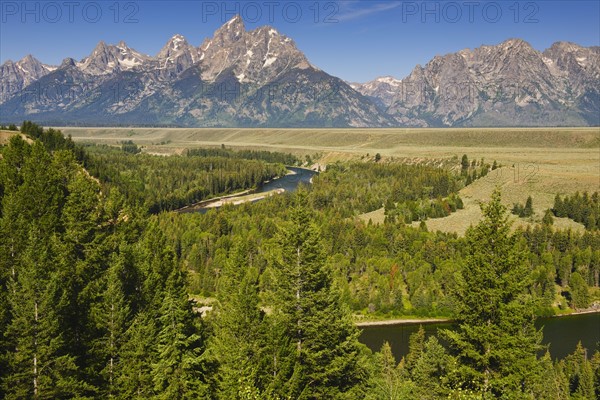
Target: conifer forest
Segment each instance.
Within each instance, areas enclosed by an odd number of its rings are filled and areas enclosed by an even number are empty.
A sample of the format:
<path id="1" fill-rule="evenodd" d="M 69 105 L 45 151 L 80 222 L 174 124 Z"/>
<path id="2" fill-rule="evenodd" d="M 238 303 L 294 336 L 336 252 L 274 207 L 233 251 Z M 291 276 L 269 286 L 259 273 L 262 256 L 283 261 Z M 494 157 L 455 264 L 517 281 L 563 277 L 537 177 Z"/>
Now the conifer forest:
<path id="1" fill-rule="evenodd" d="M 332 161 L 296 190 L 198 212 L 180 212 L 184 207 L 250 190 L 287 174 L 290 166 L 310 168 L 318 157 L 262 150 L 205 147 L 167 156 L 149 154 L 131 140 L 117 146 L 76 143 L 62 132 L 27 121 L 20 126 L 2 127 L 10 136 L 0 148 L 0 399 L 166 399 L 280 400 L 289 399 L 515 399 L 600 399 L 600 348 L 578 345 L 565 357 L 552 357 L 536 319 L 571 310 L 588 310 L 600 301 L 600 218 L 598 193 L 578 192 L 557 194 L 553 206 L 531 224 L 519 225 L 513 221 L 531 220 L 536 199 L 506 207 L 500 185 L 481 206 L 481 218 L 462 235 L 427 229 L 427 221 L 450 216 L 465 207 L 459 191 L 498 169 L 499 163 L 468 154 L 445 164 L 409 163 L 384 157 Z M 388 342 L 375 352 L 360 341 L 359 319 L 400 319 L 404 317 L 448 319 L 453 326 L 428 336 L 422 328 L 411 336 L 407 354 L 394 354 Z M 584 226 L 579 231 L 553 225 L 557 218 L 568 218 Z M 379 209 L 385 214 L 381 223 L 357 217 Z"/>

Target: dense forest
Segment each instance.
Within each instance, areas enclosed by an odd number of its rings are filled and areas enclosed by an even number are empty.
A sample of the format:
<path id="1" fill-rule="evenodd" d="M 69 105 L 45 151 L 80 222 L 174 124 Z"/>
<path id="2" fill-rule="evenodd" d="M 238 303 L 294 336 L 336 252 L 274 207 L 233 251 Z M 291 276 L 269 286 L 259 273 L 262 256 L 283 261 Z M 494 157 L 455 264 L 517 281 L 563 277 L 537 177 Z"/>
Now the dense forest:
<path id="1" fill-rule="evenodd" d="M 442 168 L 377 162 L 335 163 L 314 179 L 312 187 L 252 204 L 229 206 L 205 214 L 161 212 L 198 198 L 184 196 L 199 187 L 203 198 L 252 187 L 283 172 L 284 156 L 200 152 L 179 157 L 154 156 L 118 148 L 81 147 L 56 132 L 25 123 L 22 129 L 32 143 L 16 135 L 0 151 L 0 397 L 10 399 L 113 398 L 132 399 L 484 399 L 596 399 L 600 394 L 600 351 L 579 347 L 563 360 L 552 360 L 541 344 L 542 333 L 533 326 L 536 316 L 570 308 L 586 308 L 598 295 L 600 272 L 600 232 L 592 229 L 580 234 L 543 225 L 512 231 L 498 190 L 482 208 L 484 218 L 463 237 L 410 227 L 407 222 L 445 215 L 461 207 L 458 193 L 474 166 L 455 172 Z M 411 337 L 410 352 L 398 362 L 387 344 L 375 354 L 359 342 L 353 315 L 446 315 L 456 320 L 457 329 L 426 338 L 423 330 Z M 354 216 L 385 206 L 385 224 L 363 223 Z M 204 298 L 214 308 L 201 316 L 198 310 Z M 168 203 L 170 189 L 182 203 Z"/>
<path id="2" fill-rule="evenodd" d="M 244 189 L 254 188 L 263 182 L 286 173 L 284 165 L 279 163 L 268 163 L 260 160 L 214 156 L 209 157 L 197 156 L 177 156 L 163 157 L 144 154 L 138 154 L 107 146 L 90 146 L 85 148 L 86 154 L 83 165 L 90 174 L 111 187 L 116 187 L 129 200 L 144 207 L 151 213 L 177 209 L 219 195 L 232 193 Z"/>
<path id="3" fill-rule="evenodd" d="M 560 217 L 567 217 L 581 223 L 589 230 L 596 230 L 600 229 L 600 198 L 598 192 L 594 192 L 591 196 L 585 191 L 582 196 L 579 192 L 577 192 L 571 196 L 566 196 L 562 197 L 559 195 L 556 196 L 554 206 L 552 210 L 555 216 Z"/>

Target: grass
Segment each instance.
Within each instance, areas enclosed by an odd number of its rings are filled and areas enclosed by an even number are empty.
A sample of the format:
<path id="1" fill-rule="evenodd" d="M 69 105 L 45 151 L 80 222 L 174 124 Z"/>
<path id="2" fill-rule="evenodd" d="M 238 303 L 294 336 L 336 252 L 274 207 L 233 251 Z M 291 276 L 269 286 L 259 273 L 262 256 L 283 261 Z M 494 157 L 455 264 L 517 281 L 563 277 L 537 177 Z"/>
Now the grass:
<path id="1" fill-rule="evenodd" d="M 426 147 L 457 147 L 575 147 L 582 148 L 599 147 L 598 128 L 461 128 L 431 129 L 427 128 L 407 129 L 394 128 L 390 129 L 276 129 L 198 128 L 86 128 L 62 127 L 63 132 L 70 134 L 75 138 L 97 140 L 116 140 L 137 139 L 140 143 L 166 145 L 211 143 L 215 144 L 228 143 L 240 145 L 286 146 L 308 148 L 360 149 L 367 148 L 384 150 L 403 145 Z"/>
<path id="2" fill-rule="evenodd" d="M 463 153 L 471 159 L 485 158 L 486 162 L 498 161 L 503 167 L 463 189 L 460 193 L 466 208 L 443 219 L 428 220 L 428 229 L 464 233 L 468 226 L 477 222 L 480 218 L 479 203 L 488 200 L 493 189 L 499 185 L 502 189 L 504 202 L 510 209 L 516 201 L 524 204 L 528 195 L 532 195 L 535 214 L 532 220 L 515 220 L 516 224 L 534 223 L 543 216 L 544 210 L 552 206 L 555 195 L 586 191 L 600 191 L 600 128 L 513 128 L 389 129 L 192 129 L 138 128 L 61 128 L 65 134 L 71 134 L 75 141 L 114 144 L 124 140 L 131 140 L 144 147 L 144 151 L 162 154 L 180 153 L 187 148 L 225 145 L 229 147 L 290 152 L 300 155 L 320 153 L 318 162 L 322 165 L 339 160 L 372 160 L 376 153 L 383 155 L 383 161 L 397 159 L 414 163 L 425 162 L 458 163 Z M 555 219 L 555 225 L 564 228 L 582 229 L 581 225 L 566 219 Z M 377 222 L 383 222 L 383 210 L 377 210 L 361 217 Z"/>
<path id="3" fill-rule="evenodd" d="M 31 143 L 32 141 L 23 135 L 19 132 L 16 131 L 0 130 L 0 145 L 4 145 L 9 143 L 11 137 L 15 135 L 21 135 L 23 139 Z"/>
<path id="4" fill-rule="evenodd" d="M 460 195 L 464 203 L 464 209 L 443 218 L 427 220 L 426 223 L 429 230 L 438 231 L 464 233 L 469 226 L 477 223 L 481 217 L 480 204 L 489 200 L 493 191 L 497 187 L 501 187 L 503 204 L 510 210 L 515 202 L 524 204 L 528 196 L 532 195 L 534 210 L 533 218 L 524 219 L 511 215 L 514 227 L 531 225 L 541 222 L 545 210 L 552 207 L 556 193 L 569 193 L 579 190 L 594 190 L 593 183 L 593 168 L 587 171 L 583 169 L 580 176 L 573 176 L 569 179 L 558 171 L 541 164 L 534 174 L 528 175 L 515 181 L 515 167 L 504 167 L 494 171 L 461 190 Z M 554 226 L 563 229 L 569 228 L 576 231 L 583 232 L 584 226 L 567 218 L 554 218 Z M 564 164 L 562 169 L 569 169 L 568 164 Z"/>

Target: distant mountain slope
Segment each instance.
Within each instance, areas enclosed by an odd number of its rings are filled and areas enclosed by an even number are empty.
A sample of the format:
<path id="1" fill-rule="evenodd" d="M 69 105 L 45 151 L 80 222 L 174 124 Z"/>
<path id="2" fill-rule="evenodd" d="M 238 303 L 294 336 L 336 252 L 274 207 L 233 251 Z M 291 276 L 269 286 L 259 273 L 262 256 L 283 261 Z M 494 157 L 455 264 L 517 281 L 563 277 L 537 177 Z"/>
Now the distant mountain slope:
<path id="1" fill-rule="evenodd" d="M 68 58 L 58 67 L 48 66 L 29 56 L 17 62 L 8 61 L 0 67 L 0 119 L 4 122 L 31 119 L 45 124 L 78 125 L 121 125 L 271 127 L 362 127 L 431 126 L 598 125 L 600 105 L 600 47 L 585 48 L 571 43 L 558 42 L 541 54 L 521 39 L 511 39 L 503 43 L 436 57 L 423 67 L 417 66 L 409 76 L 401 80 L 387 76 L 365 83 L 347 83 L 313 66 L 292 40 L 268 25 L 247 32 L 241 18 L 237 15 L 196 48 L 180 35 L 173 36 L 155 56 L 141 54 L 123 42 L 113 45 L 100 42 L 89 56 L 79 61 Z"/>
<path id="2" fill-rule="evenodd" d="M 352 86 L 366 96 L 374 97 L 387 114 L 395 117 L 401 124 L 428 126 L 513 126 L 598 125 L 600 116 L 600 47 L 585 48 L 571 43 L 559 42 L 541 54 L 521 39 L 510 39 L 496 46 L 483 46 L 473 50 L 463 50 L 459 52 L 435 57 L 423 67 L 417 66 L 408 77 L 394 83 L 395 87 L 390 86 L 390 77 Z"/>

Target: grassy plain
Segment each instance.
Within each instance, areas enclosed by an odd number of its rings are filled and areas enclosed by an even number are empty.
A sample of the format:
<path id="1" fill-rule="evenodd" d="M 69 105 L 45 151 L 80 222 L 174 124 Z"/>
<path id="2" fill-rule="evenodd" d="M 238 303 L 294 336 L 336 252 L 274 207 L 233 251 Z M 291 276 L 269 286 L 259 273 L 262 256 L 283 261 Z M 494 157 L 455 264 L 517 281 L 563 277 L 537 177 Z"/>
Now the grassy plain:
<path id="1" fill-rule="evenodd" d="M 499 184 L 502 188 L 504 202 L 509 206 L 516 202 L 524 203 L 529 194 L 533 197 L 535 215 L 530 221 L 518 220 L 518 225 L 540 220 L 545 209 L 552 206 L 555 195 L 585 191 L 600 191 L 600 128 L 591 128 L 517 128 L 397 129 L 196 129 L 134 128 L 60 128 L 79 142 L 115 144 L 124 140 L 131 140 L 144 147 L 145 151 L 158 154 L 177 154 L 188 148 L 225 145 L 234 148 L 275 150 L 294 153 L 299 155 L 319 153 L 319 164 L 325 164 L 338 160 L 370 160 L 377 152 L 383 156 L 382 162 L 393 159 L 416 163 L 424 162 L 443 165 L 458 164 L 463 153 L 471 159 L 484 159 L 488 162 L 497 161 L 503 166 L 460 192 L 466 208 L 445 218 L 427 221 L 428 229 L 462 233 L 480 218 L 479 202 L 488 200 L 493 189 Z M 379 223 L 383 218 L 383 210 L 377 210 L 362 217 Z M 581 229 L 581 225 L 565 219 L 555 221 L 557 226 Z"/>

